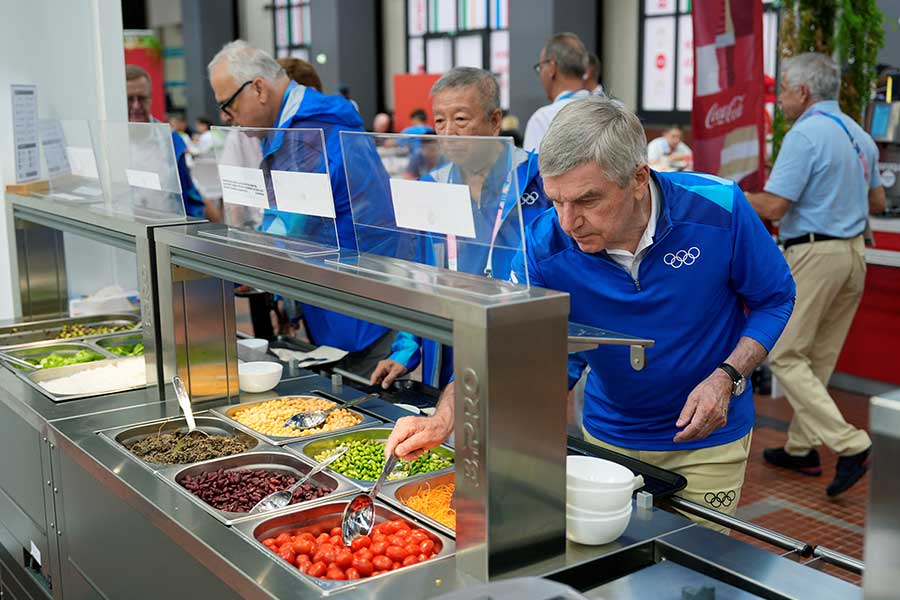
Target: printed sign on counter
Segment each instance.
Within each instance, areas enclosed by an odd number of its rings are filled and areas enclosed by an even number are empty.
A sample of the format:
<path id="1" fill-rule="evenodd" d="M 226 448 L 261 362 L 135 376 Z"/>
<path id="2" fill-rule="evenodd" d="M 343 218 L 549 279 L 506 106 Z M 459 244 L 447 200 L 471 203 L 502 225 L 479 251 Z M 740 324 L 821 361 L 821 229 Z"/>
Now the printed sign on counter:
<path id="1" fill-rule="evenodd" d="M 162 189 L 159 175 L 155 172 L 131 169 L 126 169 L 126 175 L 129 185 L 133 187 L 139 187 L 154 190 L 161 191 Z"/>
<path id="2" fill-rule="evenodd" d="M 93 151 L 91 148 L 68 146 L 66 149 L 67 158 L 71 167 L 71 174 L 91 179 L 99 179 L 99 175 Z"/>
<path id="3" fill-rule="evenodd" d="M 70 169 L 65 146 L 65 136 L 60 122 L 56 120 L 40 120 L 39 125 L 41 143 L 47 165 L 49 177 L 54 177 L 65 174 L 70 172 Z"/>
<path id="4" fill-rule="evenodd" d="M 259 169 L 225 165 L 219 164 L 218 168 L 223 197 L 223 202 L 265 209 L 269 207 L 263 172 Z"/>
<path id="5" fill-rule="evenodd" d="M 476 237 L 469 186 L 459 184 L 438 183 L 397 179 L 391 179 L 390 184 L 394 211 L 397 226 L 422 231 L 471 238 Z"/>
<path id="6" fill-rule="evenodd" d="M 312 173 L 272 170 L 271 174 L 277 210 L 311 216 L 335 218 L 334 203 L 329 176 L 323 173 Z"/>

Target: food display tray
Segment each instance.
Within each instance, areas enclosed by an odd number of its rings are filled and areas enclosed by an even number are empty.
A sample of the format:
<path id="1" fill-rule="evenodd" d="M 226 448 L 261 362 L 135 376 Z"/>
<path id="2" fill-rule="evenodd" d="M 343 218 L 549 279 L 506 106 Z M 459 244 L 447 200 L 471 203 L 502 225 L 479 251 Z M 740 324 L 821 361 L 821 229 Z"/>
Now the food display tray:
<path id="1" fill-rule="evenodd" d="M 187 424 L 184 417 L 179 416 L 166 419 L 162 419 L 103 430 L 95 432 L 119 450 L 151 471 L 155 472 L 159 470 L 175 467 L 184 467 L 189 465 L 174 465 L 151 463 L 140 458 L 132 453 L 126 446 L 152 435 L 180 431 L 187 431 Z M 251 439 L 254 443 L 246 452 L 256 449 L 260 444 L 259 439 L 235 428 L 229 422 L 205 412 L 195 413 L 196 428 L 209 434 L 226 435 Z"/>
<path id="2" fill-rule="evenodd" d="M 318 390 L 313 390 L 307 393 L 294 394 L 260 401 L 243 403 L 212 408 L 213 412 L 226 420 L 237 428 L 263 440 L 272 445 L 279 446 L 307 440 L 318 439 L 338 433 L 352 431 L 376 425 L 382 425 L 383 421 L 371 415 L 351 408 L 347 410 L 363 419 L 357 424 L 353 426 L 304 436 L 293 436 L 289 437 L 271 436 L 255 430 L 234 419 L 233 415 L 238 411 L 283 398 L 302 397 L 315 397 L 339 404 L 344 404 L 346 401 L 327 394 Z"/>
<path id="3" fill-rule="evenodd" d="M 31 370 L 13 369 L 16 375 L 53 402 L 62 402 L 81 399 L 98 397 L 146 388 L 146 382 L 135 385 L 116 388 L 97 393 L 73 394 L 55 394 L 41 386 L 40 383 L 59 378 L 73 375 L 80 372 L 120 363 L 121 361 L 138 359 L 143 360 L 143 356 L 138 357 L 118 357 L 66 366 Z"/>
<path id="4" fill-rule="evenodd" d="M 280 534 L 281 532 L 298 529 L 316 534 L 339 526 L 346 502 L 324 502 L 308 508 L 298 508 L 288 513 L 273 517 L 262 516 L 235 524 L 234 529 L 284 568 L 289 570 L 297 577 L 313 584 L 328 594 L 348 587 L 382 579 L 395 573 L 410 572 L 414 569 L 428 568 L 431 564 L 455 555 L 455 541 L 432 527 L 427 523 L 376 500 L 375 505 L 375 520 L 377 524 L 387 520 L 402 519 L 411 525 L 422 528 L 441 549 L 434 558 L 427 561 L 364 579 L 347 581 L 331 581 L 305 575 L 263 545 L 261 540 Z"/>
<path id="5" fill-rule="evenodd" d="M 372 427 L 365 429 L 332 435 L 314 440 L 289 445 L 288 449 L 299 453 L 312 461 L 318 463 L 314 456 L 324 450 L 334 448 L 348 441 L 359 440 L 371 440 L 386 441 L 392 430 L 384 427 Z M 444 473 L 453 473 L 453 466 L 435 471 L 414 475 L 406 478 L 388 481 L 408 482 L 421 480 L 422 478 Z M 440 446 L 431 450 L 441 455 L 455 460 L 455 454 L 453 450 L 444 446 Z M 375 481 L 362 480 L 342 475 L 363 489 L 369 489 Z"/>
<path id="6" fill-rule="evenodd" d="M 57 339 L 64 325 L 82 325 L 90 327 L 107 326 L 128 326 L 136 329 L 140 324 L 140 316 L 135 314 L 105 314 L 79 317 L 70 317 L 23 322 L 4 326 L 0 326 L 0 348 L 46 341 L 53 341 L 62 342 L 77 341 L 109 335 L 108 333 L 76 338 Z"/>
<path id="7" fill-rule="evenodd" d="M 52 340 L 8 348 L 0 352 L 0 358 L 4 363 L 13 368 L 14 372 L 19 370 L 28 371 L 42 370 L 42 368 L 27 362 L 31 360 L 39 360 L 54 353 L 62 355 L 72 355 L 84 350 L 88 350 L 97 354 L 106 359 L 113 359 L 118 357 L 94 343 L 63 340 Z M 87 362 L 79 364 L 90 364 Z"/>
<path id="8" fill-rule="evenodd" d="M 261 516 L 272 517 L 300 507 L 307 507 L 324 500 L 332 500 L 350 493 L 356 494 L 359 490 L 338 474 L 321 472 L 313 476 L 310 481 L 332 490 L 328 495 L 308 501 L 294 504 L 262 515 L 251 515 L 247 513 L 222 511 L 210 505 L 182 485 L 182 481 L 187 477 L 221 469 L 228 471 L 248 469 L 263 469 L 288 474 L 298 478 L 303 476 L 313 469 L 313 465 L 290 453 L 271 445 L 261 444 L 252 450 L 239 454 L 186 465 L 168 466 L 157 471 L 157 475 L 181 493 L 227 526 Z"/>
<path id="9" fill-rule="evenodd" d="M 108 352 L 108 348 L 119 346 L 132 346 L 136 344 L 144 342 L 143 332 L 139 330 L 135 331 L 119 332 L 108 334 L 92 339 L 91 343 Z M 110 352 L 114 357 L 119 355 Z"/>
<path id="10" fill-rule="evenodd" d="M 455 483 L 455 472 L 440 471 L 437 475 L 427 474 L 423 476 L 387 482 L 382 488 L 379 495 L 385 501 L 415 516 L 420 520 L 425 522 L 435 529 L 455 539 L 455 530 L 435 520 L 405 504 L 404 500 L 418 492 L 419 488 L 426 485 L 437 486 Z"/>

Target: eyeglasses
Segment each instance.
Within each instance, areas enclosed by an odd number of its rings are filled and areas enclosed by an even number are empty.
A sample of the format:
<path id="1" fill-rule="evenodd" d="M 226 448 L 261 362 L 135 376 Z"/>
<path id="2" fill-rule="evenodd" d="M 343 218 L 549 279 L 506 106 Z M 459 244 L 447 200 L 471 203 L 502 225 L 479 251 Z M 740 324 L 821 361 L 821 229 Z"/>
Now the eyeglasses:
<path id="1" fill-rule="evenodd" d="M 536 74 L 540 75 L 541 71 L 541 68 L 544 63 L 551 62 L 554 60 L 552 59 L 544 59 L 533 65 L 533 68 Z"/>
<path id="2" fill-rule="evenodd" d="M 217 105 L 219 110 L 224 113 L 230 118 L 234 118 L 229 109 L 239 94 L 249 85 L 253 83 L 253 80 L 248 80 L 239 87 L 236 92 L 231 95 L 228 99 L 221 103 Z"/>
<path id="3" fill-rule="evenodd" d="M 127 97 L 127 105 L 131 105 L 136 103 L 142 105 L 147 105 L 150 101 L 150 97 L 142 95 L 132 95 Z"/>

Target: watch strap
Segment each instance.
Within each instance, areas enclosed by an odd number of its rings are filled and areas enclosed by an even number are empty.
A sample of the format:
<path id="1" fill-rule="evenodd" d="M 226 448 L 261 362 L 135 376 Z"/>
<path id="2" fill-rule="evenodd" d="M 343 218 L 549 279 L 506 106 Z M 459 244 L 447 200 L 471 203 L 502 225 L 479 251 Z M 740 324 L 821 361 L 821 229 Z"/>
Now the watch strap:
<path id="1" fill-rule="evenodd" d="M 743 377 L 739 371 L 725 361 L 717 367 L 726 372 L 731 378 L 734 384 L 736 385 L 742 381 Z"/>

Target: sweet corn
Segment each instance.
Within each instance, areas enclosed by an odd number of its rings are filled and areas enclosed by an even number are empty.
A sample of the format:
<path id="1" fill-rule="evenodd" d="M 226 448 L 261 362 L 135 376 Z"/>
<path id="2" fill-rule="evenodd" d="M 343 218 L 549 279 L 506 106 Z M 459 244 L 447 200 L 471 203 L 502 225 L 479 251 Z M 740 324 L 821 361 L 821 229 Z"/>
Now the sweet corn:
<path id="1" fill-rule="evenodd" d="M 285 427 L 285 422 L 295 414 L 311 410 L 323 410 L 333 407 L 335 403 L 321 398 L 309 396 L 275 398 L 237 411 L 231 417 L 238 422 L 266 435 L 280 437 L 301 437 L 328 431 L 333 431 L 357 425 L 362 421 L 362 417 L 346 409 L 336 410 L 328 414 L 326 422 L 318 427 L 309 429 L 300 429 L 293 426 Z"/>

